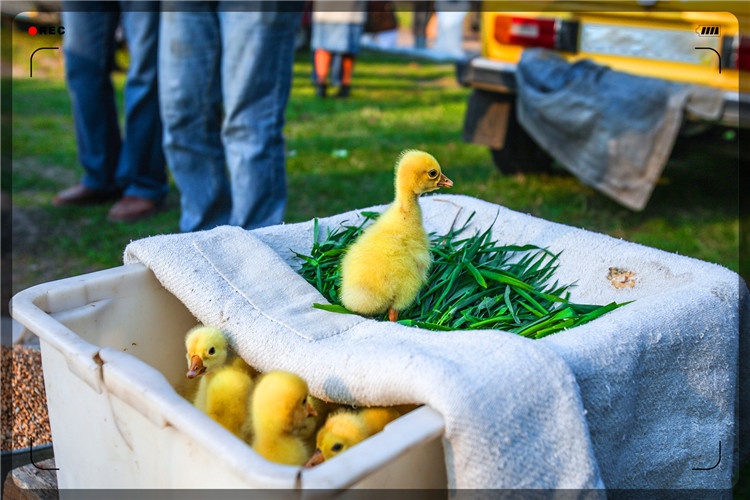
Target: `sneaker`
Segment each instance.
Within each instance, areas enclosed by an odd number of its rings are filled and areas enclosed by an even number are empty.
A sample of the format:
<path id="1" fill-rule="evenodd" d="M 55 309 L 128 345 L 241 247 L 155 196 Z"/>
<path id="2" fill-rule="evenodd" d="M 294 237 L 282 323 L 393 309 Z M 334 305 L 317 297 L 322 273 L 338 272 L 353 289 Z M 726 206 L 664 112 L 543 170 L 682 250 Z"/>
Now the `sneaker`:
<path id="1" fill-rule="evenodd" d="M 350 95 L 350 86 L 348 85 L 342 85 L 339 89 L 337 96 L 339 98 L 348 98 Z"/>
<path id="2" fill-rule="evenodd" d="M 78 184 L 57 193 L 53 199 L 53 206 L 80 206 L 100 204 L 111 201 L 120 197 L 121 193 L 117 191 L 109 191 L 95 190 L 87 187 L 82 184 Z"/>

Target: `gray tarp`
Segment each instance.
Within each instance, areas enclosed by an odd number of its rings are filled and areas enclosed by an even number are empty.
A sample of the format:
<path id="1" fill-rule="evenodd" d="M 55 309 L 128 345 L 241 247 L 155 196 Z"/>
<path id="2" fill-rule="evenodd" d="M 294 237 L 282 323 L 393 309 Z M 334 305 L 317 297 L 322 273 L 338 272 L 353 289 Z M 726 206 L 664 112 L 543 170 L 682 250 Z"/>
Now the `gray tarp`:
<path id="1" fill-rule="evenodd" d="M 718 119 L 723 108 L 722 94 L 714 89 L 637 76 L 613 70 L 585 59 L 571 64 L 554 52 L 541 49 L 526 49 L 517 67 L 518 97 L 518 120 L 536 142 L 580 180 L 633 210 L 642 210 L 646 205 L 668 159 L 686 111 L 708 120 Z"/>

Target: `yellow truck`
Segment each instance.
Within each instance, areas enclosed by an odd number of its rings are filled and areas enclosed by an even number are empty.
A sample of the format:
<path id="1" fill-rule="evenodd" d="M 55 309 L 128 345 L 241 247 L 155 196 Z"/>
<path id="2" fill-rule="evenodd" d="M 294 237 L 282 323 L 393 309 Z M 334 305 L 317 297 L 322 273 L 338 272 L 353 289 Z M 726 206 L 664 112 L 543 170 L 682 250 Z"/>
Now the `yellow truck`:
<path id="1" fill-rule="evenodd" d="M 626 73 L 718 89 L 723 94 L 723 109 L 719 120 L 709 124 L 698 121 L 692 116 L 686 116 L 686 130 L 717 125 L 735 128 L 750 128 L 750 9 L 750 2 L 664 1 L 591 1 L 585 2 L 545 1 L 483 2 L 481 17 L 481 55 L 457 64 L 457 75 L 460 82 L 473 88 L 466 114 L 464 136 L 466 141 L 489 146 L 497 168 L 506 173 L 512 173 L 545 170 L 552 160 L 525 132 L 516 119 L 515 106 L 517 83 L 516 70 L 523 52 L 530 48 L 541 48 L 553 51 L 572 63 L 583 59 Z"/>

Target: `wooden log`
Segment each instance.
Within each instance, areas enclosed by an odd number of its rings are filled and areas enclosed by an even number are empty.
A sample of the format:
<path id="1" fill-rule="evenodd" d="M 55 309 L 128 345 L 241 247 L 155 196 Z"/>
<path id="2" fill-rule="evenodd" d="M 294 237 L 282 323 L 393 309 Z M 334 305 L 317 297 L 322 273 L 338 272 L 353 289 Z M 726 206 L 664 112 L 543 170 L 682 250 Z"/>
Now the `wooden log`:
<path id="1" fill-rule="evenodd" d="M 57 483 L 54 457 L 35 464 L 28 464 L 24 466 L 13 469 L 8 475 L 3 488 L 3 498 L 9 500 L 39 500 L 58 499 Z"/>

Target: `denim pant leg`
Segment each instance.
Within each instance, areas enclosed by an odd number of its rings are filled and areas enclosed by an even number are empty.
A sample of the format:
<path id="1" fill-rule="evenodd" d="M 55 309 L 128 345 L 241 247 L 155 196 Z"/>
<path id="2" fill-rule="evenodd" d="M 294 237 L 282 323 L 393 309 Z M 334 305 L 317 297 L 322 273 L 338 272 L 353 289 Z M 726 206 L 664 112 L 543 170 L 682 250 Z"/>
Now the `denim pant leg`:
<path id="1" fill-rule="evenodd" d="M 190 2 L 190 7 L 180 11 L 179 6 L 163 1 L 160 25 L 159 73 L 159 91 L 164 129 L 164 150 L 168 164 L 181 195 L 180 229 L 185 232 L 211 228 L 228 222 L 231 202 L 224 152 L 221 139 L 222 100 L 220 67 L 221 41 L 216 12 L 201 8 L 211 3 Z"/>
<path id="2" fill-rule="evenodd" d="M 297 11 L 273 12 L 267 10 L 242 12 L 220 12 L 223 40 L 222 76 L 225 110 L 222 134 L 230 176 L 233 202 L 230 224 L 250 229 L 282 222 L 287 200 L 286 181 L 285 142 L 282 131 L 291 84 L 295 33 L 301 18 L 301 7 Z"/>
<path id="3" fill-rule="evenodd" d="M 128 45 L 130 60 L 124 92 L 125 124 L 124 143 L 117 176 L 118 183 L 127 187 L 124 194 L 149 199 L 158 203 L 164 198 L 168 191 L 166 164 L 162 148 L 162 126 L 159 108 L 157 70 L 159 11 L 159 2 L 148 3 L 123 1 L 121 5 L 121 21 Z"/>
<path id="4" fill-rule="evenodd" d="M 114 45 L 114 32 L 118 23 L 119 13 L 115 10 L 102 8 L 100 12 L 95 11 L 98 3 L 86 2 L 86 6 L 76 6 L 76 2 L 63 2 L 62 22 L 66 29 L 63 46 L 66 80 L 71 101 L 79 161 L 85 172 L 82 181 L 84 185 L 92 189 L 107 191 L 115 189 L 115 176 L 121 152 L 121 139 L 114 91 L 110 77 Z"/>

